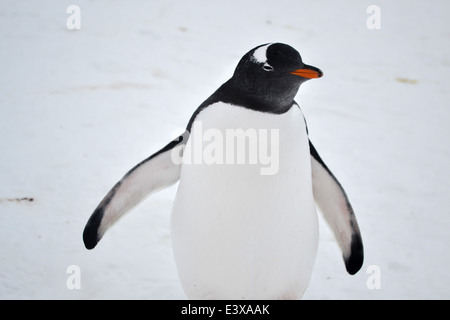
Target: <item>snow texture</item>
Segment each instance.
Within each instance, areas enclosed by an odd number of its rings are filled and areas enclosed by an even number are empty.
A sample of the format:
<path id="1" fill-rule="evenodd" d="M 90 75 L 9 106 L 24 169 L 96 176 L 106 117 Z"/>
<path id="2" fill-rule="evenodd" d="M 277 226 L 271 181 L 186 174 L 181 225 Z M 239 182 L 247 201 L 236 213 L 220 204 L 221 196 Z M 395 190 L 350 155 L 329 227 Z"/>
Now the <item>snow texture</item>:
<path id="1" fill-rule="evenodd" d="M 357 216 L 365 246 L 365 263 L 357 275 L 351 276 L 346 273 L 339 249 L 327 225 L 321 220 L 319 249 L 311 282 L 304 299 L 449 299 L 450 187 L 450 118 L 448 81 L 450 66 L 449 1 L 376 1 L 380 9 L 380 30 L 367 28 L 369 1 L 209 1 L 140 1 L 76 0 L 81 10 L 81 29 L 69 30 L 66 25 L 68 1 L 1 1 L 0 4 L 0 245 L 0 299 L 184 299 L 172 255 L 169 228 L 170 213 L 177 185 L 153 195 L 114 225 L 94 250 L 86 250 L 82 242 L 82 232 L 87 219 L 110 188 L 133 166 L 164 146 L 183 130 L 195 108 L 231 76 L 240 58 L 253 47 L 270 42 L 284 42 L 298 49 L 304 61 L 324 71 L 324 77 L 303 84 L 297 98 L 308 121 L 310 137 L 324 160 L 345 188 Z M 67 282 L 72 275 L 70 265 L 79 266 L 81 289 L 68 289 Z M 373 270 L 379 270 L 380 289 L 372 289 Z"/>

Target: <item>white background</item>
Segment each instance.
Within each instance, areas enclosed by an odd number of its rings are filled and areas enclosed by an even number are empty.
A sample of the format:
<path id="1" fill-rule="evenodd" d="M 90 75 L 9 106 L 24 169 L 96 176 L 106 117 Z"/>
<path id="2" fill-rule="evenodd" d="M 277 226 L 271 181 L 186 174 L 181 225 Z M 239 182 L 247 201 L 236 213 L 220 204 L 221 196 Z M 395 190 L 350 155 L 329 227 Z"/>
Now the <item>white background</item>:
<path id="1" fill-rule="evenodd" d="M 168 143 L 186 124 L 196 107 L 231 76 L 241 56 L 255 46 L 269 42 L 283 42 L 297 48 L 306 63 L 319 67 L 325 75 L 302 86 L 297 97 L 308 121 L 310 137 L 325 161 L 344 186 L 356 212 L 365 245 L 365 264 L 355 277 L 347 274 L 337 245 L 326 224 L 322 222 L 319 249 L 314 272 L 304 299 L 450 299 L 449 250 L 450 194 L 450 112 L 448 83 L 450 66 L 450 26 L 448 1 L 239 1 L 98 1 L 1 1 L 0 7 L 0 299 L 186 299 L 178 281 L 171 250 L 169 227 L 170 213 L 176 186 L 152 196 L 112 227 L 93 251 L 86 250 L 82 242 L 82 231 L 89 216 L 106 193 L 130 168 Z M 81 30 L 68 30 L 66 9 L 72 3 L 81 7 Z M 381 30 L 368 30 L 366 8 L 373 3 L 381 8 Z M 81 290 L 69 290 L 66 285 L 68 265 L 78 265 L 81 271 Z M 373 264 L 381 269 L 381 289 L 368 290 L 366 269 Z M 32 202 L 18 199 L 33 198 Z"/>

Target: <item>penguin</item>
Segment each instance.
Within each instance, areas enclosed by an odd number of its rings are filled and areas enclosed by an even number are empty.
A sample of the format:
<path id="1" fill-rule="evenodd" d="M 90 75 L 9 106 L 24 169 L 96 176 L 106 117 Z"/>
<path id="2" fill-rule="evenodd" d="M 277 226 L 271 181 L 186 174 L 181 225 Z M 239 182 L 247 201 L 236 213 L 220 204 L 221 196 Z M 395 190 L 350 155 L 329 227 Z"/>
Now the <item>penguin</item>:
<path id="1" fill-rule="evenodd" d="M 150 194 L 179 182 L 177 193 L 173 205 L 170 224 L 173 252 L 180 281 L 188 299 L 300 299 L 308 286 L 313 269 L 318 246 L 318 207 L 331 228 L 340 247 L 347 272 L 352 275 L 359 271 L 363 263 L 363 245 L 359 227 L 352 207 L 343 187 L 322 159 L 308 137 L 308 128 L 301 109 L 294 99 L 302 82 L 324 76 L 320 69 L 303 63 L 301 56 L 293 47 L 282 43 L 267 43 L 252 49 L 243 56 L 230 79 L 221 86 L 194 111 L 183 134 L 131 169 L 108 193 L 90 216 L 83 233 L 84 244 L 88 250 L 94 248 L 108 229 L 121 217 Z"/>

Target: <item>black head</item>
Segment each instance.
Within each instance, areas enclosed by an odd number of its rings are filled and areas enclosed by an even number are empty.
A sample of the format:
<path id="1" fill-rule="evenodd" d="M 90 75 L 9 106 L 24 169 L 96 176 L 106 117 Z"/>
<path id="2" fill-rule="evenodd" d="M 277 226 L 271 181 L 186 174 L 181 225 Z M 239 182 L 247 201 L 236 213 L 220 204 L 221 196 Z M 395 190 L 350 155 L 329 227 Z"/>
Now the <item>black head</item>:
<path id="1" fill-rule="evenodd" d="M 248 52 L 241 60 L 238 65 L 232 78 L 226 85 L 231 86 L 234 93 L 238 92 L 236 98 L 236 102 L 251 108 L 266 112 L 279 113 L 285 112 L 291 106 L 301 84 L 306 81 L 313 78 L 318 78 L 323 75 L 322 71 L 315 67 L 304 64 L 299 53 L 293 48 L 288 45 L 280 43 L 263 44 L 255 48 Z"/>

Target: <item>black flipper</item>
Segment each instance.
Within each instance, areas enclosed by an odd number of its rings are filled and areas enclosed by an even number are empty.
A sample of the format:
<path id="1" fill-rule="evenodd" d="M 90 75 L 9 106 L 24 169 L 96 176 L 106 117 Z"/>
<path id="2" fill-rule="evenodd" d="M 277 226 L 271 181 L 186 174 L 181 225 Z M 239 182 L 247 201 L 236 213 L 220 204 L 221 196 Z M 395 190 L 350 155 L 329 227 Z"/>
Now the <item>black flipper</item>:
<path id="1" fill-rule="evenodd" d="M 362 239 L 356 217 L 346 194 L 340 183 L 325 164 L 310 141 L 309 144 L 311 156 L 313 191 L 315 200 L 323 215 L 333 231 L 337 241 L 342 251 L 345 264 L 348 273 L 352 275 L 358 272 L 362 266 L 364 258 Z"/>
<path id="2" fill-rule="evenodd" d="M 171 142 L 162 149 L 137 165 L 128 172 L 108 193 L 100 203 L 89 219 L 85 227 L 83 234 L 83 240 L 87 249 L 91 249 L 95 247 L 109 227 L 110 227 L 121 217 L 132 208 L 152 193 L 163 188 L 170 186 L 179 180 L 181 165 L 181 161 L 174 161 L 176 157 L 180 155 L 180 148 L 186 144 L 190 133 L 187 130 L 183 135 Z"/>

